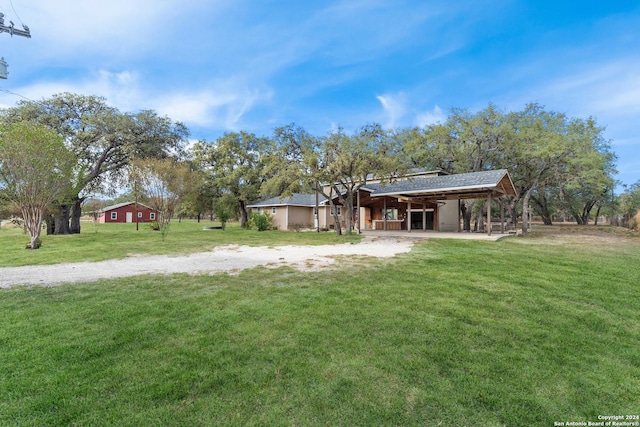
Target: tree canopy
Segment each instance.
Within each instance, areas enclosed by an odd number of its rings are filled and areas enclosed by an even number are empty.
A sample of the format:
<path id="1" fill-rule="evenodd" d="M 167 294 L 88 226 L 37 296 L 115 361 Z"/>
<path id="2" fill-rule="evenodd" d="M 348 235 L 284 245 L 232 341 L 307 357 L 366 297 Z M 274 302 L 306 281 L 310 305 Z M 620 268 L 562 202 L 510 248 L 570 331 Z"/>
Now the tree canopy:
<path id="1" fill-rule="evenodd" d="M 40 245 L 41 225 L 46 211 L 53 201 L 62 197 L 70 191 L 69 182 L 73 175 L 76 160 L 72 153 L 66 149 L 61 137 L 47 127 L 28 121 L 24 121 L 0 126 L 0 188 L 2 188 L 4 197 L 16 205 L 22 216 L 25 226 L 31 238 L 28 248 L 37 249 Z"/>
<path id="2" fill-rule="evenodd" d="M 20 101 L 17 106 L 3 111 L 2 122 L 7 123 L 30 120 L 46 126 L 58 133 L 62 137 L 67 149 L 75 155 L 77 160 L 76 173 L 70 183 L 71 190 L 66 198 L 57 201 L 58 209 L 50 230 L 55 234 L 80 233 L 80 220 L 82 200 L 89 195 L 96 193 L 107 193 L 123 183 L 123 169 L 135 158 L 163 158 L 182 153 L 189 133 L 187 128 L 181 123 L 172 121 L 166 117 L 161 117 L 151 110 L 145 110 L 135 113 L 123 113 L 108 104 L 105 98 L 68 93 L 62 93 L 40 101 Z"/>

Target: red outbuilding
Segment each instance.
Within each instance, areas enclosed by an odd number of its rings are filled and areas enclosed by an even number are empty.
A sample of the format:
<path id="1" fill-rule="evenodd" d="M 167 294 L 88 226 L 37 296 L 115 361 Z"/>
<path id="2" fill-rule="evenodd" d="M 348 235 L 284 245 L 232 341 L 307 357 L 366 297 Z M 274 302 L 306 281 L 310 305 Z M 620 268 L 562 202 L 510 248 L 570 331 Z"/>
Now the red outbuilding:
<path id="1" fill-rule="evenodd" d="M 103 223 L 124 223 L 147 222 L 157 221 L 159 213 L 155 210 L 143 204 L 134 202 L 126 202 L 103 208 L 97 212 L 96 222 Z"/>

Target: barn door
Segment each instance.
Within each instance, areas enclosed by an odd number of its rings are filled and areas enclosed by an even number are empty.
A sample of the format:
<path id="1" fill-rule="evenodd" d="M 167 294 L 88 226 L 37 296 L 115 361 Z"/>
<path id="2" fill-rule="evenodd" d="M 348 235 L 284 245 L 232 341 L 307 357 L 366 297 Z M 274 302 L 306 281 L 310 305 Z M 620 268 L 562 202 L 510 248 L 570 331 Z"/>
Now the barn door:
<path id="1" fill-rule="evenodd" d="M 126 222 L 128 223 L 132 223 L 133 217 L 133 212 L 126 212 Z"/>

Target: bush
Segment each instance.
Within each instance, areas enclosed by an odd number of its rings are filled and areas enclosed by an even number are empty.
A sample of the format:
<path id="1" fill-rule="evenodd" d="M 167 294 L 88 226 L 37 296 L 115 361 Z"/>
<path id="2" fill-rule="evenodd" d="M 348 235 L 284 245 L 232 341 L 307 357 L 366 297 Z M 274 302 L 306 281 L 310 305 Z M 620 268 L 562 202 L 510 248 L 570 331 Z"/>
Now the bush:
<path id="1" fill-rule="evenodd" d="M 247 227 L 250 229 L 254 228 L 260 231 L 264 231 L 272 229 L 272 216 L 265 212 L 261 214 L 256 213 L 251 211 Z"/>

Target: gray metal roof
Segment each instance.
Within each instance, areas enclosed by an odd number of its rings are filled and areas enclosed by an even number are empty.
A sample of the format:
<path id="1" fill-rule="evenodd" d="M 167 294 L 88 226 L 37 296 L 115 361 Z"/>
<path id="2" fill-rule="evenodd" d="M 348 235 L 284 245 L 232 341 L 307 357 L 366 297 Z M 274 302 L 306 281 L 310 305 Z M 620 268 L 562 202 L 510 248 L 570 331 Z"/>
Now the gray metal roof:
<path id="1" fill-rule="evenodd" d="M 122 203 L 116 204 L 108 206 L 98 210 L 98 212 L 105 212 L 129 205 L 133 205 L 137 202 L 124 202 Z M 154 210 L 152 208 L 143 204 L 139 202 L 137 204 L 146 208 Z"/>
<path id="2" fill-rule="evenodd" d="M 417 177 L 413 179 L 404 180 L 385 185 L 375 184 L 368 184 L 366 187 L 372 190 L 372 197 L 387 195 L 411 195 L 436 193 L 495 189 L 506 176 L 510 187 L 507 192 L 514 190 L 513 185 L 506 169 L 496 170 L 439 176 L 423 177 Z"/>
<path id="3" fill-rule="evenodd" d="M 308 194 L 294 193 L 290 196 L 284 197 L 277 196 L 247 206 L 250 207 L 257 207 L 280 206 L 301 206 L 314 207 L 316 198 L 315 194 Z M 325 202 L 326 198 L 319 194 L 319 203 L 321 204 Z"/>

